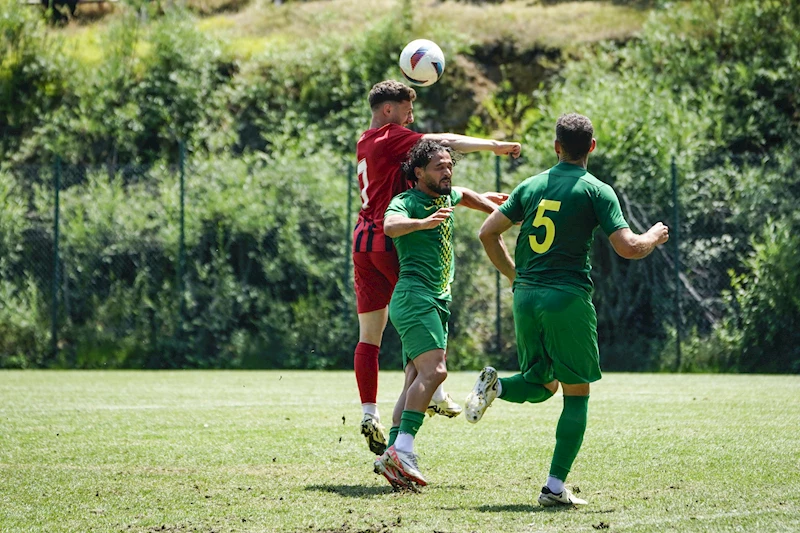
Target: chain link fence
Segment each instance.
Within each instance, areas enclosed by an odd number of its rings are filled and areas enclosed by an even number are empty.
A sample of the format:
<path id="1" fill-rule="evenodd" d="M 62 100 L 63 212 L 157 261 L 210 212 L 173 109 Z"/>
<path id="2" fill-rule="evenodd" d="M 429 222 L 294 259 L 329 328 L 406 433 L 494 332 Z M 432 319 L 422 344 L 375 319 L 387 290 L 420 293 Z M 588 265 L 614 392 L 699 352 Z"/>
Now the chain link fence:
<path id="1" fill-rule="evenodd" d="M 24 207 L 21 218 L 12 220 L 8 208 L 3 228 L 0 276 L 4 298 L 3 366 L 125 367 L 348 367 L 357 329 L 352 295 L 351 234 L 358 210 L 358 184 L 352 163 L 343 163 L 341 180 L 347 191 L 346 212 L 326 223 L 330 249 L 324 259 L 330 274 L 298 298 L 271 261 L 288 251 L 280 236 L 281 221 L 259 238 L 227 227 L 224 220 L 192 220 L 191 189 L 202 184 L 185 162 L 183 147 L 176 166 L 112 166 L 97 168 L 56 163 L 48 166 L 18 167 L 8 171 L 16 188 L 7 193 Z M 612 253 L 609 243 L 599 232 L 592 258 L 604 368 L 640 370 L 654 368 L 656 357 L 676 368 L 681 367 L 681 337 L 708 333 L 726 312 L 720 296 L 730 285 L 728 270 L 738 267 L 734 254 L 711 261 L 701 253 L 706 243 L 727 238 L 709 228 L 683 233 L 677 187 L 677 171 L 673 168 L 674 206 L 639 205 L 618 190 L 624 211 L 633 231 L 642 232 L 659 219 L 671 226 L 671 241 L 643 261 L 622 262 Z M 463 294 L 479 291 L 482 296 L 463 302 L 455 292 L 454 366 L 464 368 L 482 364 L 491 353 L 495 363 L 512 368 L 516 362 L 510 289 L 482 255 L 472 236 L 480 223 L 478 218 L 457 230 L 457 250 Z M 497 158 L 481 162 L 482 177 L 471 187 L 509 191 L 519 180 Z M 204 230 L 187 245 L 186 221 Z M 399 342 L 389 331 L 384 350 L 399 353 Z M 283 354 L 302 349 L 309 353 L 300 358 L 264 355 L 276 350 Z M 298 307 L 309 306 L 309 322 L 297 322 Z M 297 329 L 295 341 L 284 341 L 286 327 Z M 651 355 L 636 362 L 631 357 L 637 350 Z M 322 309 L 329 309 L 329 319 L 313 318 Z M 314 358 L 315 348 L 326 355 L 324 363 Z M 327 337 L 327 350 L 316 337 Z M 337 321 L 337 326 L 326 327 L 326 321 Z"/>
<path id="2" fill-rule="evenodd" d="M 53 165 L 20 167 L 8 171 L 18 188 L 14 192 L 25 207 L 25 217 L 16 223 L 16 241 L 9 240 L 16 252 L 8 256 L 2 271 L 2 281 L 17 300 L 5 302 L 6 306 L 27 317 L 36 331 L 35 341 L 8 348 L 8 355 L 36 352 L 31 362 L 41 365 L 88 367 L 122 363 L 136 351 L 147 352 L 147 347 L 162 344 L 164 336 L 180 338 L 181 292 L 185 269 L 183 231 L 183 167 L 158 169 L 130 165 L 99 168 L 63 164 L 57 159 Z M 154 175 L 172 174 L 182 186 L 165 198 L 164 191 L 153 187 Z M 180 205 L 176 221 L 162 209 L 138 213 L 138 217 L 131 216 L 141 205 Z M 175 244 L 165 240 L 161 230 L 172 223 L 181 237 Z M 164 309 L 176 310 L 175 316 L 164 316 Z M 146 361 L 145 366 L 161 366 L 155 361 Z M 155 305 L 168 299 L 172 305 Z"/>

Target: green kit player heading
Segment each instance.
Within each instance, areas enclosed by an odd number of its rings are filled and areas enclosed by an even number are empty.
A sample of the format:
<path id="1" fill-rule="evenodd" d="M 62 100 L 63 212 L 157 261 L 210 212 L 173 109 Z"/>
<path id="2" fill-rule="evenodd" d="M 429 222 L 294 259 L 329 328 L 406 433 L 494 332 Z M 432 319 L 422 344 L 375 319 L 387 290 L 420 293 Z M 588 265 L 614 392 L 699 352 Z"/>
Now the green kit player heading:
<path id="1" fill-rule="evenodd" d="M 596 327 L 597 321 L 592 299 L 589 256 L 595 230 L 600 227 L 617 253 L 625 259 L 642 259 L 668 240 L 668 228 L 660 222 L 641 235 L 632 233 L 621 211 L 618 199 L 612 188 L 587 171 L 588 156 L 596 147 L 591 120 L 579 114 L 566 114 L 557 119 L 554 149 L 560 161 L 557 165 L 520 183 L 501 207 L 487 218 L 480 230 L 480 238 L 488 256 L 499 271 L 514 285 L 513 307 L 520 373 L 507 378 L 499 378 L 494 368 L 484 368 L 466 402 L 465 413 L 469 422 L 477 422 L 495 398 L 517 403 L 539 403 L 551 398 L 561 384 L 564 400 L 562 413 L 556 429 L 556 442 L 548 478 L 537 500 L 544 506 L 586 504 L 563 485 L 581 446 L 586 428 L 590 383 L 601 379 Z M 516 223 L 521 224 L 513 262 L 501 235 Z"/>
<path id="2" fill-rule="evenodd" d="M 428 484 L 418 469 L 414 446 L 414 441 L 434 392 L 447 376 L 446 355 L 451 286 L 455 271 L 453 247 L 454 207 L 459 205 L 489 213 L 493 212 L 508 196 L 500 193 L 479 194 L 469 189 L 452 186 L 453 162 L 451 149 L 434 140 L 421 139 L 410 151 L 404 167 L 405 176 L 416 185 L 392 199 L 384 215 L 384 233 L 392 238 L 399 258 L 400 272 L 389 306 L 389 318 L 401 337 L 405 378 L 403 390 L 395 406 L 388 448 L 374 463 L 375 471 L 383 475 L 395 487 L 410 487 Z"/>

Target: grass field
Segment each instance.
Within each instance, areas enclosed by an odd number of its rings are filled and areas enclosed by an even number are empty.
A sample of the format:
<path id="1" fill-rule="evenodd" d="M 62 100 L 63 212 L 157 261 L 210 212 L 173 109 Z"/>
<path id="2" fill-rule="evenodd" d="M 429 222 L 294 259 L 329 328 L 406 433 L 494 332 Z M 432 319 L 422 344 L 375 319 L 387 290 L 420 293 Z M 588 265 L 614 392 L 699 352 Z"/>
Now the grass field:
<path id="1" fill-rule="evenodd" d="M 632 2 L 585 1 L 565 2 L 554 5 L 544 2 L 516 0 L 495 4 L 474 5 L 462 2 L 414 2 L 414 21 L 415 35 L 447 40 L 458 34 L 460 40 L 477 45 L 512 42 L 521 50 L 538 47 L 569 48 L 603 40 L 623 40 L 632 37 L 640 31 L 651 11 Z M 187 4 L 200 12 L 214 13 L 221 4 L 229 7 L 223 12 L 197 18 L 196 23 L 201 31 L 219 37 L 236 57 L 246 58 L 272 47 L 293 47 L 315 40 L 359 34 L 388 14 L 399 13 L 401 3 L 397 0 L 321 0 L 287 3 L 276 6 L 272 0 L 188 0 Z M 103 39 L 113 15 L 99 21 L 93 16 L 82 18 L 66 27 L 52 30 L 65 38 L 64 51 L 88 65 L 98 64 L 106 53 Z M 143 54 L 148 49 L 142 45 L 137 53 Z M 353 24 L 355 12 L 360 23 Z"/>
<path id="2" fill-rule="evenodd" d="M 360 410 L 352 372 L 261 372 L 87 372 L 0 372 L 0 532 L 124 531 L 129 532 L 249 531 L 334 532 L 672 531 L 800 531 L 800 376 L 607 374 L 593 389 L 586 440 L 568 481 L 591 504 L 579 510 L 545 511 L 534 502 L 548 469 L 561 402 L 559 395 L 543 405 L 513 405 L 498 401 L 477 426 L 462 419 L 428 419 L 417 436 L 422 468 L 431 484 L 419 494 L 395 492 L 370 470 L 372 458 L 358 433 Z M 400 372 L 383 372 L 379 398 L 385 418 L 402 382 Z M 447 389 L 462 399 L 471 387 L 476 373 L 452 373 Z"/>

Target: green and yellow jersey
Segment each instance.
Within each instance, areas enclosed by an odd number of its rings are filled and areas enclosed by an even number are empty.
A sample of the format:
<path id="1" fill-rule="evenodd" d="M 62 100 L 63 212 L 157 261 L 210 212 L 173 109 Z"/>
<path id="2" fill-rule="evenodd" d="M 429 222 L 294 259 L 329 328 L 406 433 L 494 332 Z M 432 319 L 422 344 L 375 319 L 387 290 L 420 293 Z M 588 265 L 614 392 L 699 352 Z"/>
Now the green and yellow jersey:
<path id="1" fill-rule="evenodd" d="M 593 292 L 589 256 L 595 230 L 599 226 L 608 236 L 619 229 L 629 227 L 621 211 L 618 198 L 612 188 L 579 166 L 563 162 L 542 173 L 529 178 L 516 187 L 506 202 L 498 209 L 514 223 L 522 222 L 515 250 L 516 278 L 514 285 L 553 287 L 580 295 Z"/>
<path id="2" fill-rule="evenodd" d="M 394 291 L 414 290 L 438 299 L 452 301 L 451 284 L 454 278 L 454 260 L 453 239 L 454 219 L 452 214 L 434 229 L 416 231 L 393 239 L 397 251 L 400 267 L 399 279 Z M 396 214 L 405 216 L 412 219 L 420 219 L 428 217 L 440 208 L 454 206 L 461 202 L 462 194 L 453 189 L 449 196 L 445 195 L 434 198 L 416 189 L 411 189 L 396 196 L 392 199 L 384 215 L 384 219 Z"/>

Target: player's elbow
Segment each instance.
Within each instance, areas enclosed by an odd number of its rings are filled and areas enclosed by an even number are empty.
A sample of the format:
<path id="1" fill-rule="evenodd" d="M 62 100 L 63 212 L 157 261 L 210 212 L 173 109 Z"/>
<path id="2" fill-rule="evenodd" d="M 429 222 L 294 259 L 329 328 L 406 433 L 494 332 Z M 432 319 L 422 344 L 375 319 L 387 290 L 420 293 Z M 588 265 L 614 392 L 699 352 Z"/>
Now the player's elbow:
<path id="1" fill-rule="evenodd" d="M 478 237 L 481 242 L 485 244 L 491 240 L 493 235 L 485 226 L 482 226 L 478 231 Z"/>
<path id="2" fill-rule="evenodd" d="M 613 248 L 618 255 L 623 258 L 629 260 L 638 259 L 639 255 L 638 251 L 635 247 L 625 243 L 618 245 L 612 245 Z"/>
<path id="3" fill-rule="evenodd" d="M 383 227 L 383 233 L 387 236 L 391 238 L 395 238 L 395 237 L 399 236 L 398 227 L 391 219 L 385 219 Z"/>
<path id="4" fill-rule="evenodd" d="M 623 228 L 613 233 L 609 238 L 609 242 L 616 253 L 621 257 L 625 259 L 638 259 L 647 254 L 642 254 L 642 249 L 639 236 L 635 234 L 627 228 Z"/>

